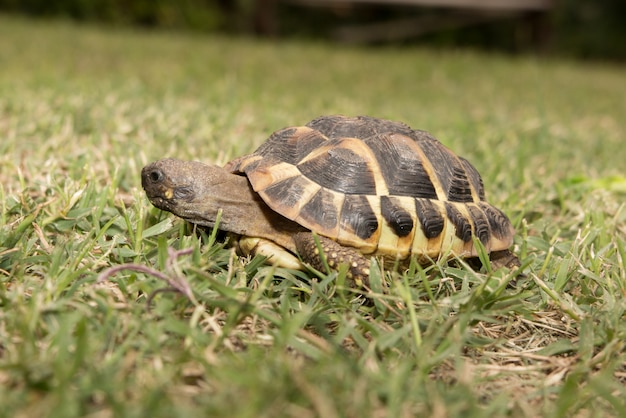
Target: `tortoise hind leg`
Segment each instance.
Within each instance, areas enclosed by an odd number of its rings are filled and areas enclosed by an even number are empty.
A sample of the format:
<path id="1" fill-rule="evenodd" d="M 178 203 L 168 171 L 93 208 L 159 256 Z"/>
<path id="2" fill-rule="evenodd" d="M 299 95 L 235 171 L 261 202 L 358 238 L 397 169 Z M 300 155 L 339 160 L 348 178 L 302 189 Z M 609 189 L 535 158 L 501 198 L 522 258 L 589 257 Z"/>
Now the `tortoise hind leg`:
<path id="1" fill-rule="evenodd" d="M 500 251 L 494 251 L 490 253 L 490 260 L 493 270 L 503 267 L 510 269 L 519 268 L 521 264 L 519 258 L 509 250 L 502 250 Z"/>
<path id="2" fill-rule="evenodd" d="M 489 258 L 492 270 L 497 270 L 503 267 L 505 267 L 509 269 L 513 269 L 520 266 L 520 262 L 517 256 L 509 250 L 503 250 L 499 251 L 494 251 L 489 254 Z M 465 259 L 465 261 L 473 270 L 478 271 L 483 267 L 483 265 L 478 256 Z"/>
<path id="3" fill-rule="evenodd" d="M 359 252 L 351 248 L 345 247 L 330 239 L 322 236 L 315 236 L 310 232 L 301 232 L 294 235 L 297 250 L 303 260 L 319 271 L 325 271 L 325 265 L 319 251 L 320 246 L 328 265 L 331 269 L 336 270 L 340 264 L 347 264 L 349 267 L 347 277 L 355 287 L 369 286 L 369 260 Z M 316 242 L 316 239 L 319 243 L 319 248 Z"/>
<path id="4" fill-rule="evenodd" d="M 498 270 L 503 267 L 505 267 L 510 270 L 513 270 L 521 266 L 520 260 L 514 253 L 507 249 L 508 250 L 492 251 L 489 255 L 489 262 L 493 271 Z M 468 265 L 475 271 L 480 271 L 483 265 L 479 258 L 480 257 L 473 257 L 465 260 Z M 526 277 L 526 275 L 522 273 L 518 273 L 516 277 L 509 283 L 509 286 L 515 286 L 516 279 L 521 279 Z"/>

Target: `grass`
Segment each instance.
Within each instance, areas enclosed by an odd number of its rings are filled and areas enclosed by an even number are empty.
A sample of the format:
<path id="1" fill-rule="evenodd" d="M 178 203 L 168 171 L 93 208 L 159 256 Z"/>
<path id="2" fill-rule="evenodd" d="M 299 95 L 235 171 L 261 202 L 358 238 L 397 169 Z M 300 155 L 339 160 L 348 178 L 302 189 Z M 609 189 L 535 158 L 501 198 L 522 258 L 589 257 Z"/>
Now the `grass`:
<path id="1" fill-rule="evenodd" d="M 625 153 L 626 75 L 623 66 L 413 48 L 354 49 L 330 45 L 111 30 L 59 22 L 38 22 L 0 16 L 0 385 L 1 416 L 236 416 L 240 417 L 469 416 L 626 416 L 626 243 L 626 162 Z M 515 245 L 527 278 L 513 281 L 515 271 L 474 272 L 463 266 L 436 265 L 374 274 L 369 304 L 358 291 L 345 288 L 342 274 L 319 275 L 271 268 L 258 259 L 242 260 L 208 234 L 197 238 L 179 221 L 151 207 L 141 190 L 138 175 L 143 164 L 166 155 L 221 163 L 257 147 L 273 130 L 331 113 L 367 114 L 396 119 L 428 131 L 476 165 L 484 179 L 489 200 L 509 214 L 518 232 Z M 134 265 L 99 282 L 98 274 L 126 264 Z M 189 293 L 166 292 L 168 281 Z"/>

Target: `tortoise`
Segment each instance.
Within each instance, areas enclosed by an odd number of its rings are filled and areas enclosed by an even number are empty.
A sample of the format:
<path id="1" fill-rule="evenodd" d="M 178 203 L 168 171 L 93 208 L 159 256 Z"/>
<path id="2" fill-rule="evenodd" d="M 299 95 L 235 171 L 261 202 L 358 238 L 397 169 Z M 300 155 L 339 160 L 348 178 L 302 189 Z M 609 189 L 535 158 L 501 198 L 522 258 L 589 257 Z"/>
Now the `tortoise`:
<path id="1" fill-rule="evenodd" d="M 303 126 L 290 127 L 276 131 L 253 153 L 232 160 L 223 167 L 167 158 L 148 165 L 142 169 L 142 185 L 153 205 L 197 225 L 215 227 L 219 209 L 222 213 L 219 229 L 239 236 L 238 249 L 245 254 L 259 253 L 268 257 L 269 261 L 288 268 L 303 269 L 301 260 L 320 270 L 327 266 L 336 269 L 343 263 L 348 265 L 347 277 L 357 286 L 368 285 L 370 256 L 382 256 L 387 262 L 406 261 L 415 256 L 420 263 L 442 257 L 478 257 L 476 238 L 490 254 L 492 260 L 505 260 L 500 264 L 519 265 L 516 257 L 508 249 L 513 244 L 514 230 L 510 221 L 502 211 L 486 202 L 482 179 L 476 169 L 465 159 L 457 156 L 427 132 L 413 129 L 403 123 L 365 116 L 351 117 L 335 115 L 319 117 Z"/>

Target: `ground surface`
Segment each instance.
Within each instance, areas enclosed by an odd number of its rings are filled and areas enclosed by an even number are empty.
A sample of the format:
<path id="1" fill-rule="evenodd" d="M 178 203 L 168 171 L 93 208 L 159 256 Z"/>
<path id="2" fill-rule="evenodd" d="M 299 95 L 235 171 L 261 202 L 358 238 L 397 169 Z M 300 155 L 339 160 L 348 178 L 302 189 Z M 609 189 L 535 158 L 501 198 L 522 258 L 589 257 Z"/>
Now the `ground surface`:
<path id="1" fill-rule="evenodd" d="M 288 417 L 539 416 L 626 416 L 626 328 L 625 159 L 626 70 L 618 66 L 421 49 L 350 49 L 321 44 L 260 42 L 249 40 L 98 29 L 65 23 L 44 23 L 0 17 L 0 400 L 2 416 L 213 416 Z M 329 113 L 366 114 L 400 120 L 429 131 L 476 166 L 483 175 L 489 200 L 509 214 L 518 232 L 515 246 L 527 278 L 514 281 L 515 271 L 473 272 L 463 266 L 435 266 L 374 275 L 369 302 L 357 291 L 346 289 L 343 275 L 302 273 L 263 266 L 260 259 L 242 260 L 207 236 L 196 238 L 181 222 L 151 207 L 140 190 L 139 171 L 145 163 L 165 155 L 221 163 L 257 147 L 271 131 Z M 132 268 L 113 272 L 101 283 L 96 280 L 106 269 L 130 264 Z M 182 292 L 163 292 L 170 282 Z"/>

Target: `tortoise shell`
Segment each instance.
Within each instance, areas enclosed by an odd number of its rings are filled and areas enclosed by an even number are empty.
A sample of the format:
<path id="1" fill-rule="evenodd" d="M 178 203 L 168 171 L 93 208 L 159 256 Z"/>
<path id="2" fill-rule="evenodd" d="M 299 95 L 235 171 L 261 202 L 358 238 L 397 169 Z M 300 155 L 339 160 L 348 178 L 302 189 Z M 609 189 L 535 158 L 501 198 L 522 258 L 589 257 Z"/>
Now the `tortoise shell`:
<path id="1" fill-rule="evenodd" d="M 274 211 L 314 232 L 332 239 L 345 246 L 355 247 L 364 254 L 377 254 L 405 259 L 411 255 L 433 258 L 441 255 L 476 256 L 477 252 L 472 238 L 476 236 L 489 252 L 503 250 L 511 247 L 514 233 L 511 223 L 503 212 L 486 202 L 482 180 L 476 169 L 465 159 L 457 156 L 427 132 L 413 129 L 403 123 L 367 117 L 322 116 L 303 126 L 286 128 L 276 132 L 252 154 L 231 161 L 226 167 L 231 173 L 246 174 L 253 188 Z"/>

